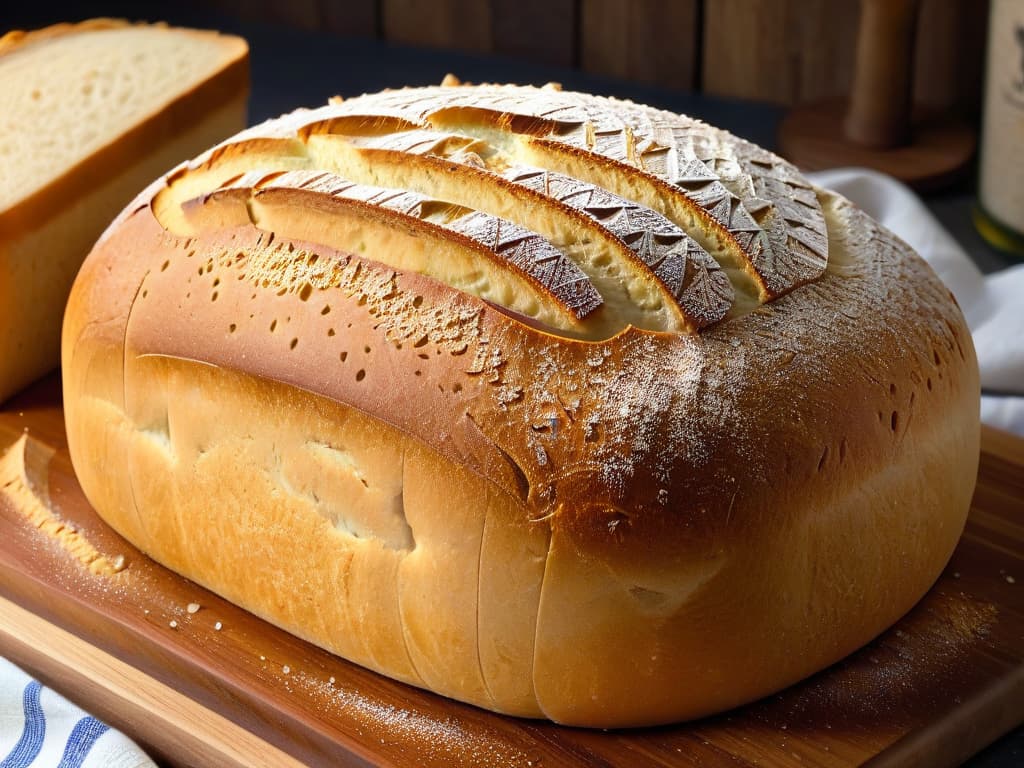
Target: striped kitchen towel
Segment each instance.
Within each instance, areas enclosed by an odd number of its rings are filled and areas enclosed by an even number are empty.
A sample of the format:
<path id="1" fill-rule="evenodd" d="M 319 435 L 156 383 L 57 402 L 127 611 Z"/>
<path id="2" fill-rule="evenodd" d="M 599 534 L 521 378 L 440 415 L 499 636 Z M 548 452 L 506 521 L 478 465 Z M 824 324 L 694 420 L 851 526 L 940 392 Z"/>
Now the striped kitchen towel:
<path id="1" fill-rule="evenodd" d="M 0 658 L 0 768 L 156 768 L 154 764 L 133 741 L 83 711 L 50 689 L 43 686 L 5 659 Z"/>

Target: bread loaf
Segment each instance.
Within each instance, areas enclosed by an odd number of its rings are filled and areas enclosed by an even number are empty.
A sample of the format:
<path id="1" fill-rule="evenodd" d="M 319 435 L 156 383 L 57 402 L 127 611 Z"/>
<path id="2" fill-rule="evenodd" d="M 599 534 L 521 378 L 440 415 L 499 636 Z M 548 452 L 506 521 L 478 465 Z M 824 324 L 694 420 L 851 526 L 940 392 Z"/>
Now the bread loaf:
<path id="1" fill-rule="evenodd" d="M 101 19 L 74 24 L 62 24 L 31 33 L 12 32 L 0 37 L 0 402 L 58 364 L 61 318 L 71 284 L 85 256 L 110 220 L 152 178 L 244 127 L 248 85 L 247 48 L 242 39 L 211 33 Z"/>
<path id="2" fill-rule="evenodd" d="M 384 92 L 297 112 L 248 130 L 153 183 L 112 224 L 88 258 L 70 296 L 63 337 L 65 404 L 71 456 L 85 492 L 105 520 L 152 557 L 293 633 L 385 675 L 496 711 L 584 726 L 636 726 L 699 717 L 769 694 L 842 658 L 898 620 L 934 582 L 961 534 L 979 459 L 978 371 L 969 333 L 950 293 L 908 247 L 843 198 L 813 186 L 781 158 L 695 120 L 620 101 L 547 88 L 456 86 Z"/>

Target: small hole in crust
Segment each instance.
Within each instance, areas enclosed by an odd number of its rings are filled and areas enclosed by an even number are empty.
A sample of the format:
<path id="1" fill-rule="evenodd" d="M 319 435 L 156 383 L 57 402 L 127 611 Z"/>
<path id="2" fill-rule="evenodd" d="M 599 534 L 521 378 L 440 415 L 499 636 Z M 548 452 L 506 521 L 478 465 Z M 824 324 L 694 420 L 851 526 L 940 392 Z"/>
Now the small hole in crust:
<path id="1" fill-rule="evenodd" d="M 219 295 L 218 291 L 214 291 L 212 294 L 211 298 L 211 302 L 213 302 L 217 301 Z"/>
<path id="2" fill-rule="evenodd" d="M 148 289 L 144 289 L 142 292 L 142 298 L 147 298 L 148 296 Z"/>
<path id="3" fill-rule="evenodd" d="M 365 354 L 369 354 L 371 351 L 371 347 L 367 345 L 368 346 L 364 346 L 364 352 Z"/>
<path id="4" fill-rule="evenodd" d="M 428 343 L 428 338 L 425 334 L 417 340 L 413 345 L 416 349 L 424 346 Z"/>
<path id="5" fill-rule="evenodd" d="M 361 369 L 357 371 L 355 378 L 357 382 L 361 382 L 365 378 L 366 374 L 365 369 Z"/>
<path id="6" fill-rule="evenodd" d="M 341 362 L 345 362 L 347 358 L 347 351 L 342 351 L 339 356 Z"/>
<path id="7" fill-rule="evenodd" d="M 933 387 L 933 383 L 931 378 L 929 376 L 926 381 L 927 390 L 932 391 Z"/>
<path id="8" fill-rule="evenodd" d="M 304 302 L 308 300 L 312 293 L 313 289 L 312 285 L 307 282 L 303 284 L 299 291 L 298 295 L 300 300 Z"/>
<path id="9" fill-rule="evenodd" d="M 933 348 L 933 361 L 936 366 L 941 366 L 941 360 L 937 350 Z"/>
<path id="10" fill-rule="evenodd" d="M 893 411 L 891 415 L 890 424 L 891 422 L 891 431 L 896 432 L 898 428 L 899 415 L 897 411 Z"/>
<path id="11" fill-rule="evenodd" d="M 455 383 L 452 388 L 452 392 L 457 394 L 461 392 L 462 390 L 462 385 L 459 383 Z"/>
<path id="12" fill-rule="evenodd" d="M 637 585 L 630 588 L 629 592 L 631 596 L 637 603 L 641 609 L 656 611 L 662 608 L 668 599 L 668 595 L 664 593 Z"/>
<path id="13" fill-rule="evenodd" d="M 412 303 L 413 307 L 418 308 L 422 305 L 423 301 L 423 297 L 418 295 L 414 298 Z"/>
<path id="14" fill-rule="evenodd" d="M 332 337 L 336 335 L 334 328 L 329 328 L 327 332 L 327 337 Z"/>
<path id="15" fill-rule="evenodd" d="M 161 266 L 160 271 L 162 272 L 167 270 L 170 265 L 170 261 L 169 260 L 165 260 Z"/>
<path id="16" fill-rule="evenodd" d="M 330 305 L 325 305 L 322 309 L 321 311 L 321 315 L 326 315 L 330 313 L 331 309 Z"/>
<path id="17" fill-rule="evenodd" d="M 896 394 L 896 387 L 895 383 L 890 383 L 889 390 L 891 396 L 895 396 Z"/>
<path id="18" fill-rule="evenodd" d="M 420 376 L 422 375 L 422 371 L 420 370 L 416 370 L 415 372 L 415 376 Z"/>
<path id="19" fill-rule="evenodd" d="M 219 277 L 218 277 L 214 279 L 213 283 L 213 287 L 217 287 L 219 286 L 221 281 Z"/>
<path id="20" fill-rule="evenodd" d="M 271 323 L 269 328 L 272 333 L 276 330 L 277 324 L 277 319 L 275 318 Z"/>
<path id="21" fill-rule="evenodd" d="M 293 350 L 297 347 L 299 341 L 297 337 L 291 340 L 290 345 L 290 349 Z"/>
<path id="22" fill-rule="evenodd" d="M 234 333 L 237 328 L 237 324 L 233 323 L 229 325 L 229 333 Z"/>

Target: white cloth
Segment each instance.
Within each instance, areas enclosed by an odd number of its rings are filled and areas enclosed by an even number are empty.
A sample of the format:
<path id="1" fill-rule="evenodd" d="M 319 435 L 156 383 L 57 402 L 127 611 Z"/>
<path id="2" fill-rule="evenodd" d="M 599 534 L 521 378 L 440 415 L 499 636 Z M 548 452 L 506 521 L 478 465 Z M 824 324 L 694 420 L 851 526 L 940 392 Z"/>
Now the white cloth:
<path id="1" fill-rule="evenodd" d="M 893 178 L 871 170 L 855 168 L 832 170 L 809 174 L 814 183 L 834 190 L 847 197 L 913 247 L 932 267 L 956 297 L 971 330 L 978 357 L 983 393 L 981 407 L 982 420 L 986 423 L 1024 436 L 1024 263 L 986 276 L 973 263 L 963 249 L 941 225 L 915 194 Z"/>
<path id="2" fill-rule="evenodd" d="M 157 768 L 134 742 L 83 711 L 50 689 L 44 687 L 6 659 L 0 658 L 0 768 Z"/>

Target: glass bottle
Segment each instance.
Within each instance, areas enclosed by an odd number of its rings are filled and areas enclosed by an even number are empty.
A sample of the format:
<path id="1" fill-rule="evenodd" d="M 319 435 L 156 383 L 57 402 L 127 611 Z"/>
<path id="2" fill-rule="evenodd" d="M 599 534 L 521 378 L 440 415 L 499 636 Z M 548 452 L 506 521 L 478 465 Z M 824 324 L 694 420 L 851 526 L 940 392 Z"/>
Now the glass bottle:
<path id="1" fill-rule="evenodd" d="M 1024 0 L 992 0 L 990 16 L 987 67 L 980 161 L 978 202 L 974 211 L 975 224 L 981 235 L 996 248 L 1024 258 Z"/>

